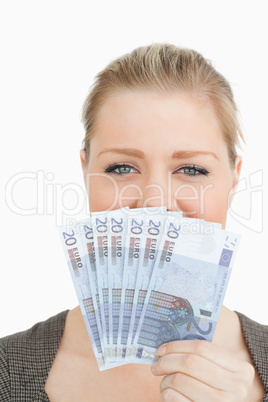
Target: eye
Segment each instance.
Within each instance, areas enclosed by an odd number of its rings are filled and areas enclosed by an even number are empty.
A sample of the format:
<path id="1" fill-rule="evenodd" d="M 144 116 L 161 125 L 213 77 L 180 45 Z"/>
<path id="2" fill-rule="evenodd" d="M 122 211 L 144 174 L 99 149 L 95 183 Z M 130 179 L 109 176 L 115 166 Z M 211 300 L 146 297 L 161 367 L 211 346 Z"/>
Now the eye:
<path id="1" fill-rule="evenodd" d="M 129 173 L 133 173 L 131 171 L 132 169 L 136 171 L 137 171 L 136 169 L 129 165 L 125 164 L 111 164 L 113 165 L 109 165 L 104 171 L 108 174 L 112 172 L 119 175 L 124 175 Z"/>
<path id="2" fill-rule="evenodd" d="M 199 167 L 198 167 L 194 165 L 188 165 L 180 168 L 175 172 L 177 172 L 185 174 L 188 176 L 194 176 L 203 175 L 207 176 L 209 173 L 206 169 Z"/>

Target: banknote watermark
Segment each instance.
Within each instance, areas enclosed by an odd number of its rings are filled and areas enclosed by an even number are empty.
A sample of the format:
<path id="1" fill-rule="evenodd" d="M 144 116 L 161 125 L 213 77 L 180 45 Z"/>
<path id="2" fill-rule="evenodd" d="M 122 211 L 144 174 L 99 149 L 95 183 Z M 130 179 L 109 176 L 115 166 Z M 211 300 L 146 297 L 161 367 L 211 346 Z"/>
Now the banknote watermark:
<path id="1" fill-rule="evenodd" d="M 39 215 L 54 215 L 56 226 L 74 222 L 79 214 L 91 215 L 90 201 L 95 191 L 94 180 L 102 180 L 103 187 L 98 194 L 102 198 L 98 212 L 102 210 L 111 211 L 115 209 L 124 208 L 126 215 L 130 206 L 132 216 L 139 213 L 139 208 L 145 208 L 145 212 L 152 214 L 157 214 L 161 212 L 161 207 L 166 206 L 167 211 L 182 211 L 186 216 L 203 218 L 206 216 L 207 200 L 214 187 L 211 183 L 206 185 L 202 184 L 181 183 L 177 188 L 172 181 L 172 177 L 168 174 L 164 189 L 159 183 L 150 183 L 143 187 L 130 183 L 119 183 L 112 177 L 102 173 L 88 173 L 86 177 L 85 186 L 71 182 L 63 184 L 56 181 L 54 173 L 40 170 L 19 172 L 13 175 L 6 184 L 6 204 L 13 213 L 24 216 Z M 260 169 L 241 178 L 235 191 L 231 189 L 227 194 L 223 194 L 229 207 L 228 214 L 241 225 L 255 232 L 263 232 L 263 171 Z M 192 206 L 184 212 L 181 207 L 182 204 Z M 31 189 L 28 194 L 26 189 Z M 155 206 L 155 210 L 149 208 Z M 104 192 L 108 189 L 108 193 Z"/>

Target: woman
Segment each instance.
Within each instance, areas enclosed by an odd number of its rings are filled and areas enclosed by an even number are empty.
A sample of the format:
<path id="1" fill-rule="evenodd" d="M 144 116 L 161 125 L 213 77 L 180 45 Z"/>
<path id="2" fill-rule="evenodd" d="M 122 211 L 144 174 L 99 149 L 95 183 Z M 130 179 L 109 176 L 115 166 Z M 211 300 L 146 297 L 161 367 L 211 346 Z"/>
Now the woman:
<path id="1" fill-rule="evenodd" d="M 83 118 L 86 134 L 80 155 L 91 211 L 99 211 L 119 208 L 127 205 L 131 208 L 166 205 L 168 210 L 181 210 L 184 215 L 221 223 L 225 227 L 227 211 L 236 188 L 241 168 L 241 157 L 236 154 L 236 148 L 242 135 L 237 118 L 237 110 L 229 84 L 199 53 L 188 49 L 181 49 L 171 45 L 157 44 L 141 48 L 113 62 L 97 76 L 95 84 L 84 105 Z M 37 324 L 31 330 L 2 339 L 0 356 L 1 368 L 0 393 L 1 400 L 70 401 L 255 401 L 268 400 L 267 392 L 268 376 L 267 351 L 268 327 L 257 324 L 242 315 L 223 307 L 212 343 L 204 341 L 178 341 L 163 345 L 158 349 L 159 361 L 153 366 L 129 364 L 99 373 L 79 306 L 68 312 L 63 312 L 44 323 Z"/>

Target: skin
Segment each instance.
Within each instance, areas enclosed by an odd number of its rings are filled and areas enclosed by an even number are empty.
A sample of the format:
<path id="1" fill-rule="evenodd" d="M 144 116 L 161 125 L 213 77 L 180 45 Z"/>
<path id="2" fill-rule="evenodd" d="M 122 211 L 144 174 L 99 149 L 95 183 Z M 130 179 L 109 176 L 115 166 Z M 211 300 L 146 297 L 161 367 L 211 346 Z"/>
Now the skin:
<path id="1" fill-rule="evenodd" d="M 119 208 L 127 205 L 131 208 L 166 205 L 168 210 L 182 210 L 186 216 L 202 218 L 208 221 L 219 222 L 225 228 L 227 211 L 238 182 L 241 166 L 241 157 L 237 156 L 234 168 L 230 166 L 227 150 L 216 115 L 210 105 L 201 104 L 189 96 L 174 94 L 158 94 L 151 92 L 136 92 L 126 91 L 115 94 L 108 99 L 100 111 L 95 134 L 91 141 L 89 164 L 85 164 L 85 151 L 81 150 L 80 155 L 91 211 L 99 211 Z M 264 390 L 259 377 L 251 362 L 250 356 L 244 341 L 238 316 L 223 306 L 212 343 L 204 341 L 175 341 L 159 347 L 159 361 L 153 366 L 131 364 L 99 373 L 79 306 L 68 313 L 64 332 L 60 346 L 46 383 L 45 389 L 51 401 L 174 401 L 262 401 Z M 128 165 L 105 174 L 106 167 L 112 164 Z"/>

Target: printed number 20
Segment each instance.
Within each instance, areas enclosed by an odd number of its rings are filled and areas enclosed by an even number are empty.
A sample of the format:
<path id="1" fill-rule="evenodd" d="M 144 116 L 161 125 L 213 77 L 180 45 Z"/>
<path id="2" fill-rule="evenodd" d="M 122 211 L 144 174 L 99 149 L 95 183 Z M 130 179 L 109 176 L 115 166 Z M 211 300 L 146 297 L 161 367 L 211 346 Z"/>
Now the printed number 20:
<path id="1" fill-rule="evenodd" d="M 76 244 L 76 238 L 74 236 L 74 231 L 73 229 L 71 234 L 69 234 L 65 232 L 63 232 L 63 236 L 65 240 L 65 244 L 68 246 L 74 246 L 72 245 Z"/>

